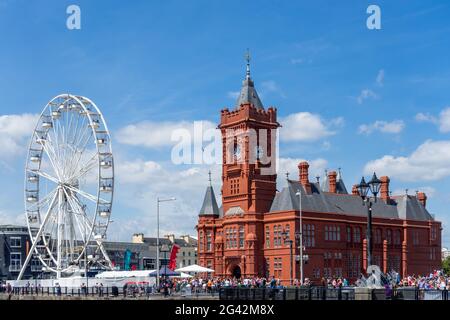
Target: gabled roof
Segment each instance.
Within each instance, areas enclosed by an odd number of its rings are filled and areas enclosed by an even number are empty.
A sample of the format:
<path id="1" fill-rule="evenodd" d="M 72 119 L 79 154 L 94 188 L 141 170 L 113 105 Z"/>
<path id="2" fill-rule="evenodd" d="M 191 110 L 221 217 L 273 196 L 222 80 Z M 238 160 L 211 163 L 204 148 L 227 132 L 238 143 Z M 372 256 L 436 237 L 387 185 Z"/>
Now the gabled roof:
<path id="1" fill-rule="evenodd" d="M 350 194 L 337 194 L 322 191 L 318 183 L 311 183 L 311 193 L 307 195 L 303 186 L 298 181 L 288 180 L 288 186 L 283 188 L 281 192 L 277 193 L 271 207 L 270 212 L 283 211 L 299 210 L 299 198 L 296 194 L 300 189 L 301 199 L 302 211 L 331 213 L 344 214 L 358 216 L 367 216 L 367 207 L 363 206 L 361 198 L 358 196 Z M 386 203 L 380 199 L 373 204 L 372 211 L 373 217 L 386 218 L 396 218 L 426 221 L 434 219 L 424 206 L 413 196 L 405 196 L 395 197 L 391 199 L 390 203 Z"/>
<path id="2" fill-rule="evenodd" d="M 199 215 L 219 215 L 219 210 L 213 188 L 211 185 L 207 187 L 205 195 L 201 209 L 199 213 Z"/>

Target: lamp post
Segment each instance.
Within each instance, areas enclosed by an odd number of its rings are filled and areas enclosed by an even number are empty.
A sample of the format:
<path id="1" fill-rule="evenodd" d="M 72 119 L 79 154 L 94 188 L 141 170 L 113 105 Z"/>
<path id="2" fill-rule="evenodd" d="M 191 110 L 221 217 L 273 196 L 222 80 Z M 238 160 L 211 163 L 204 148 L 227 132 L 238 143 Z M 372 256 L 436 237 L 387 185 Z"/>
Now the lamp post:
<path id="1" fill-rule="evenodd" d="M 285 244 L 289 244 L 290 250 L 290 284 L 293 285 L 293 246 L 294 240 L 290 239 L 289 234 L 288 232 L 284 230 L 282 233 L 282 234 L 284 241 Z"/>
<path id="2" fill-rule="evenodd" d="M 157 290 L 159 290 L 160 282 L 160 275 L 159 268 L 160 270 L 159 258 L 159 254 L 160 250 L 159 245 L 159 207 L 161 202 L 175 201 L 177 199 L 173 197 L 172 198 L 160 199 L 158 196 L 157 201 L 157 255 L 156 259 L 157 265 L 156 263 L 157 269 L 157 277 L 156 282 L 157 286 Z"/>
<path id="3" fill-rule="evenodd" d="M 298 189 L 296 194 L 299 198 L 299 229 L 298 236 L 299 240 L 300 258 L 300 285 L 303 285 L 303 277 L 304 279 L 303 270 L 303 245 L 302 228 L 303 230 L 302 223 L 302 202 L 300 189 Z"/>
<path id="4" fill-rule="evenodd" d="M 381 185 L 381 180 L 378 179 L 375 172 L 374 173 L 371 180 L 367 183 L 364 177 L 362 177 L 361 181 L 357 188 L 361 197 L 363 201 L 363 205 L 367 205 L 367 230 L 366 234 L 367 242 L 367 264 L 368 266 L 372 265 L 372 207 L 373 203 L 377 201 L 377 195 L 380 189 Z M 374 198 L 374 202 L 372 202 L 368 194 L 370 190 Z"/>

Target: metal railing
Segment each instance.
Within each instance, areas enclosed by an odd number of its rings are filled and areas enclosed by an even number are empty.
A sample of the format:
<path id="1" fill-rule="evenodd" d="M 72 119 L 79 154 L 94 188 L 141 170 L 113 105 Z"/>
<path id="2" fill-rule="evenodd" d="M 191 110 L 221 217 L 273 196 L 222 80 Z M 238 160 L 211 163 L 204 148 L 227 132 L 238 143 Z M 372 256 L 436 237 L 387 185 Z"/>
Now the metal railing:
<path id="1" fill-rule="evenodd" d="M 449 300 L 449 295 L 447 290 L 408 288 L 384 289 L 370 289 L 369 295 L 360 293 L 353 287 L 332 288 L 316 286 L 311 287 L 269 288 L 220 288 L 219 295 L 220 300 L 362 300 L 366 299 L 371 300 Z"/>
<path id="2" fill-rule="evenodd" d="M 426 289 L 422 289 L 407 287 L 403 287 L 392 289 L 371 289 L 368 294 L 359 292 L 353 287 L 332 288 L 319 286 L 312 286 L 310 287 L 266 288 L 233 288 L 229 287 L 215 288 L 204 290 L 200 288 L 183 288 L 180 290 L 170 289 L 168 293 L 172 296 L 177 296 L 182 298 L 197 297 L 195 298 L 209 297 L 218 298 L 221 300 L 449 300 L 449 290 Z M 158 293 L 153 287 L 146 287 L 139 289 L 135 287 L 128 288 L 112 286 L 110 287 L 85 287 L 81 288 L 67 287 L 13 287 L 9 293 L 5 288 L 0 288 L 0 293 L 14 295 L 55 296 L 89 297 L 108 298 L 129 298 L 150 297 L 156 294 L 161 296 L 165 294 L 162 288 Z"/>

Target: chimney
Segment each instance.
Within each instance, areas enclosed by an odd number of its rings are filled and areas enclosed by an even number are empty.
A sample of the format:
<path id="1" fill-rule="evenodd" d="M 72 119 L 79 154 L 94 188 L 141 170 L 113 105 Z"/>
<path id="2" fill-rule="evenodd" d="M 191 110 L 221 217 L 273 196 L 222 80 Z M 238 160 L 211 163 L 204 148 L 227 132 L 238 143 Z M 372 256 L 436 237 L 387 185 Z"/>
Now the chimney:
<path id="1" fill-rule="evenodd" d="M 169 234 L 165 236 L 171 243 L 174 243 L 175 241 L 175 235 L 173 234 Z"/>
<path id="2" fill-rule="evenodd" d="M 353 185 L 352 188 L 352 195 L 356 195 L 358 196 L 360 195 L 359 193 L 359 189 L 358 191 L 357 185 Z"/>
<path id="3" fill-rule="evenodd" d="M 425 193 L 423 192 L 418 192 L 417 194 L 417 198 L 419 202 L 424 206 L 422 207 L 426 207 L 426 203 L 427 197 Z"/>
<path id="4" fill-rule="evenodd" d="M 311 193 L 311 186 L 309 180 L 309 171 L 308 173 L 309 166 L 308 162 L 304 161 L 302 162 L 300 162 L 298 166 L 299 170 L 299 178 L 300 182 L 303 186 L 305 189 L 307 193 Z"/>
<path id="5" fill-rule="evenodd" d="M 132 239 L 132 243 L 144 243 L 144 234 L 142 233 L 135 233 L 137 234 L 133 234 Z"/>
<path id="6" fill-rule="evenodd" d="M 380 198 L 386 202 L 386 203 L 389 202 L 390 198 L 389 186 L 390 180 L 388 176 L 384 176 L 380 177 L 381 182 L 380 193 Z"/>
<path id="7" fill-rule="evenodd" d="M 332 171 L 328 173 L 329 188 L 329 192 L 332 193 L 336 193 L 336 181 L 337 173 L 334 171 Z"/>

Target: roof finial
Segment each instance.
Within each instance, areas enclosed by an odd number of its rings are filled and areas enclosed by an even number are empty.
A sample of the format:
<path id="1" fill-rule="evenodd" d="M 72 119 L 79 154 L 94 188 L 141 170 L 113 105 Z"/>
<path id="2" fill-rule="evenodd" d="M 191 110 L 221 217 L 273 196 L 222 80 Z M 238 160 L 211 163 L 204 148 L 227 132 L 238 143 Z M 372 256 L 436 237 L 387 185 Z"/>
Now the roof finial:
<path id="1" fill-rule="evenodd" d="M 289 180 L 289 172 L 286 172 L 285 175 L 286 175 L 286 179 Z"/>
<path id="2" fill-rule="evenodd" d="M 245 55 L 245 60 L 247 61 L 246 70 L 246 79 L 250 79 L 250 62 L 251 58 L 249 49 L 247 47 L 247 51 Z"/>
<path id="3" fill-rule="evenodd" d="M 211 187 L 212 185 L 211 174 L 211 170 L 209 170 L 208 173 L 209 179 L 209 183 Z"/>

